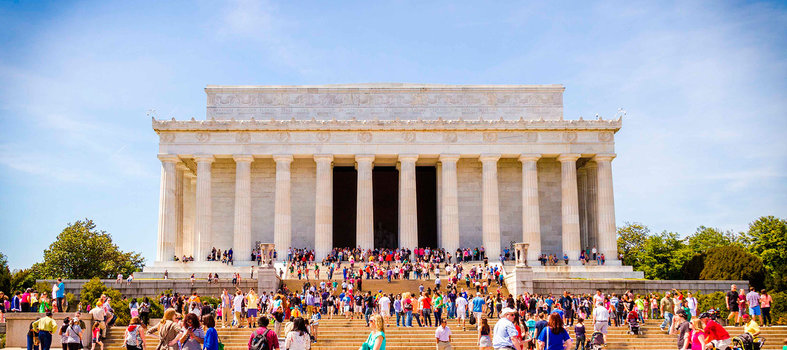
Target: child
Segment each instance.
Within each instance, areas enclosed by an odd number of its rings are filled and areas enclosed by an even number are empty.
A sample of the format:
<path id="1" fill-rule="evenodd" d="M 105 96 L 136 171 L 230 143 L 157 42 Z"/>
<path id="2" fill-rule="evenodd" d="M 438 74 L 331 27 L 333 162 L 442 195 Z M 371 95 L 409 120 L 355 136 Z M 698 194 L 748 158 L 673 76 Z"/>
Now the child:
<path id="1" fill-rule="evenodd" d="M 101 334 L 100 323 L 96 321 L 93 325 L 92 330 L 92 343 L 91 350 L 95 350 L 96 344 L 100 344 L 100 350 L 103 350 L 103 343 L 101 339 L 100 338 Z"/>
<path id="2" fill-rule="evenodd" d="M 574 327 L 575 336 L 576 340 L 576 349 L 580 349 L 580 348 L 584 350 L 586 345 L 586 335 L 584 322 L 584 318 L 579 317 L 575 326 Z"/>

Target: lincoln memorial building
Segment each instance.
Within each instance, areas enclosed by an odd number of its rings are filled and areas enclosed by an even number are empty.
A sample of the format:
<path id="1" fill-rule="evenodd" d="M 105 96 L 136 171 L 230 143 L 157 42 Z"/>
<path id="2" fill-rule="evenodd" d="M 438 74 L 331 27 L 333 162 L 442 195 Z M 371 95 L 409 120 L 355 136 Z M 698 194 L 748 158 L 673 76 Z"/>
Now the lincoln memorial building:
<path id="1" fill-rule="evenodd" d="M 495 261 L 502 250 L 520 242 L 528 243 L 527 260 L 534 262 L 541 253 L 566 255 L 576 264 L 581 250 L 594 247 L 606 255 L 607 265 L 618 265 L 612 171 L 615 134 L 621 127 L 621 119 L 563 119 L 563 85 L 456 85 L 387 83 L 301 86 L 207 86 L 207 118 L 198 120 L 153 120 L 151 125 L 160 138 L 158 157 L 162 165 L 157 255 L 153 267 L 174 266 L 174 257 L 193 256 L 197 267 L 213 249 L 233 249 L 236 266 L 250 266 L 250 252 L 259 243 L 273 243 L 281 259 L 290 247 L 313 249 L 320 260 L 334 247 L 389 248 L 439 247 L 453 253 L 458 248 L 484 247 L 491 261 Z"/>

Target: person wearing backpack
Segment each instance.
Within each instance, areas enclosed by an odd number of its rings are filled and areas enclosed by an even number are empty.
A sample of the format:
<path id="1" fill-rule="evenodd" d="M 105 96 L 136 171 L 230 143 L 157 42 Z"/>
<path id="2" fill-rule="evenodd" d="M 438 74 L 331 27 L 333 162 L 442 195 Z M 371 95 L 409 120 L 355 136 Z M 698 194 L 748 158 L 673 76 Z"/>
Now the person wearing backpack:
<path id="1" fill-rule="evenodd" d="M 125 331 L 123 344 L 127 350 L 142 350 L 144 347 L 144 339 L 143 335 L 145 332 L 144 328 L 141 324 L 140 317 L 131 317 L 130 324 Z"/>
<path id="2" fill-rule="evenodd" d="M 257 324 L 258 328 L 252 332 L 248 344 L 248 350 L 279 350 L 279 341 L 276 332 L 268 329 L 269 321 L 266 316 L 260 316 L 257 320 Z"/>

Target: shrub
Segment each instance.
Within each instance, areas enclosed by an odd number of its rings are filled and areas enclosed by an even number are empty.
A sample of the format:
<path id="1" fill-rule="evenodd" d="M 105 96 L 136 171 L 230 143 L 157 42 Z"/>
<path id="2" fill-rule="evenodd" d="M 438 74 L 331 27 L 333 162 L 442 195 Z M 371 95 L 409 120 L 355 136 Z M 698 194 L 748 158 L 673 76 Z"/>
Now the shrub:
<path id="1" fill-rule="evenodd" d="M 765 269 L 761 259 L 738 246 L 734 246 L 718 247 L 710 249 L 706 252 L 705 265 L 700 274 L 700 279 L 707 280 L 748 280 L 751 285 L 758 289 L 763 288 L 765 277 Z"/>
<path id="2" fill-rule="evenodd" d="M 97 302 L 103 293 L 112 299 L 113 303 L 110 303 L 114 309 L 115 307 L 113 302 L 122 300 L 120 292 L 105 285 L 96 277 L 95 277 L 83 285 L 80 294 L 80 305 L 82 305 L 84 311 L 87 309 L 87 305 L 95 306 L 96 300 Z"/>

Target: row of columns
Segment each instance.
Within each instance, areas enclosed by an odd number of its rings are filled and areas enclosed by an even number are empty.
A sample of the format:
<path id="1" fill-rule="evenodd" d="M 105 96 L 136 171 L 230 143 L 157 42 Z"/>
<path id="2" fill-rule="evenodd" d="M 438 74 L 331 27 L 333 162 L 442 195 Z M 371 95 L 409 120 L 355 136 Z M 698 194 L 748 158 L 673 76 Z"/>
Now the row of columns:
<path id="1" fill-rule="evenodd" d="M 167 261 L 176 255 L 192 253 L 197 261 L 203 261 L 212 248 L 211 167 L 215 159 L 213 155 L 195 155 L 196 177 L 184 167 L 177 155 L 163 154 L 159 156 L 162 166 L 157 261 Z M 576 163 L 580 154 L 560 154 L 557 159 L 561 164 L 562 241 L 563 251 L 575 262 L 581 250 Z M 541 158 L 541 154 L 522 154 L 519 158 L 522 165 L 522 241 L 529 244 L 527 259 L 534 262 L 541 253 L 541 234 L 537 161 Z M 316 164 L 315 213 L 315 252 L 318 258 L 326 256 L 333 247 L 332 154 L 313 155 Z M 617 259 L 616 235 L 611 165 L 614 154 L 598 154 L 593 158 L 597 164 L 597 228 L 600 252 L 605 254 L 609 262 Z M 236 165 L 233 251 L 237 261 L 249 260 L 251 248 L 251 169 L 252 155 L 233 155 Z M 500 211 L 497 169 L 500 154 L 482 154 L 479 159 L 482 165 L 482 240 L 488 256 L 495 257 L 500 254 Z M 441 246 L 452 253 L 459 247 L 459 223 L 457 169 L 460 154 L 442 154 L 439 159 L 441 164 L 440 202 Z M 416 180 L 415 171 L 418 154 L 404 154 L 399 156 L 400 247 L 414 248 L 418 245 Z M 291 246 L 292 232 L 291 191 L 291 171 L 292 155 L 273 155 L 276 166 L 274 230 L 274 243 L 278 252 L 285 252 Z M 356 239 L 357 245 L 364 249 L 374 249 L 372 172 L 375 155 L 355 155 L 358 173 Z"/>

